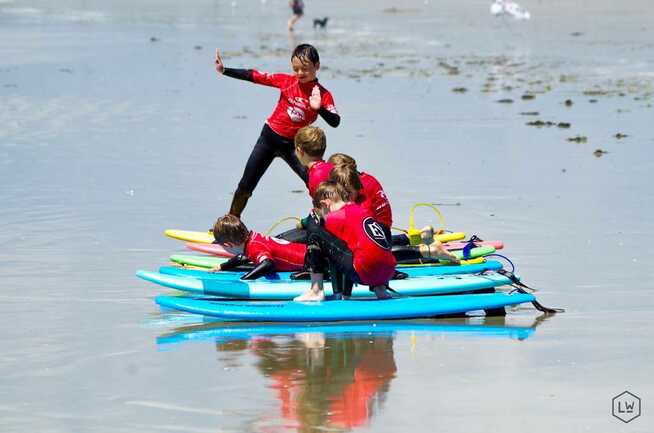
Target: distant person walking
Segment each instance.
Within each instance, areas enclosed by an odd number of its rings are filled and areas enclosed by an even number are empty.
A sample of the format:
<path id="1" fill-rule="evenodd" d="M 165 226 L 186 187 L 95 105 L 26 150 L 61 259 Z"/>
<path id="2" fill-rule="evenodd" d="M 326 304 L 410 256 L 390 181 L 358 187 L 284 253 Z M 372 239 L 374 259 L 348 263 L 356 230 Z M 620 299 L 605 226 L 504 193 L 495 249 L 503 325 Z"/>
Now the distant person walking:
<path id="1" fill-rule="evenodd" d="M 293 15 L 288 22 L 288 29 L 291 33 L 294 29 L 294 24 L 303 16 L 304 12 L 304 4 L 303 0 L 289 0 L 289 6 L 291 7 Z"/>

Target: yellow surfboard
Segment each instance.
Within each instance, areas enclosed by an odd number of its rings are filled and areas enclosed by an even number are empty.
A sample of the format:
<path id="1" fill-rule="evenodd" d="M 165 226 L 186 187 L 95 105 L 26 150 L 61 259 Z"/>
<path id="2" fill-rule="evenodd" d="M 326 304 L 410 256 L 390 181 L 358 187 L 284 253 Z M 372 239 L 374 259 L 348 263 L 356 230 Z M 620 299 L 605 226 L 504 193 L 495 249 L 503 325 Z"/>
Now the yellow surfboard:
<path id="1" fill-rule="evenodd" d="M 208 231 L 194 231 L 171 229 L 169 229 L 164 232 L 166 236 L 179 240 L 183 241 L 201 243 L 205 243 L 209 244 L 213 243 L 215 239 L 212 233 Z"/>
<path id="2" fill-rule="evenodd" d="M 214 242 L 214 237 L 212 233 L 208 231 L 200 232 L 202 231 L 194 231 L 171 229 L 169 229 L 164 232 L 166 236 L 179 240 L 190 242 L 203 243 L 209 244 Z M 461 232 L 455 232 L 453 233 L 447 233 L 439 234 L 435 236 L 440 242 L 446 242 L 456 240 L 460 240 L 465 238 L 465 233 Z"/>
<path id="3" fill-rule="evenodd" d="M 465 260 L 461 260 L 460 263 L 462 265 L 468 265 L 484 263 L 486 261 L 484 257 L 479 257 L 473 259 Z M 425 266 L 425 264 L 398 264 L 397 267 L 399 268 L 406 267 L 410 267 Z M 450 263 L 444 262 L 429 264 L 431 266 L 454 266 Z"/>
<path id="4" fill-rule="evenodd" d="M 444 233 L 435 235 L 435 238 L 441 242 L 446 242 L 465 239 L 465 235 L 466 236 L 464 232 L 454 232 L 450 233 Z"/>

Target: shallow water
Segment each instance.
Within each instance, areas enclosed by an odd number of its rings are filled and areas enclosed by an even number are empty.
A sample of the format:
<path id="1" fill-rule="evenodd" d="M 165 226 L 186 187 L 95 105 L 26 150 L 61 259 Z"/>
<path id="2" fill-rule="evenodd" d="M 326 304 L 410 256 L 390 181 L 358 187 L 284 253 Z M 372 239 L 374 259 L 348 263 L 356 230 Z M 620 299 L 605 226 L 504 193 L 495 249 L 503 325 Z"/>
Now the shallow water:
<path id="1" fill-rule="evenodd" d="M 611 416 L 611 399 L 626 389 L 639 396 L 644 407 L 654 399 L 650 314 L 653 306 L 650 257 L 654 253 L 651 216 L 654 195 L 650 187 L 654 77 L 653 10 L 649 2 L 522 1 L 534 17 L 529 23 L 492 18 L 486 1 L 345 2 L 340 0 L 307 2 L 307 17 L 330 15 L 327 32 L 314 32 L 305 18 L 292 39 L 283 29 L 289 13 L 285 1 L 195 1 L 192 6 L 176 1 L 0 1 L 0 253 L 5 349 L 0 357 L 0 430 L 5 431 L 364 431 L 652 431 L 652 421 L 647 412 L 627 425 Z M 360 167 L 380 178 L 393 204 L 396 225 L 405 226 L 410 205 L 421 200 L 439 203 L 449 228 L 505 241 L 507 254 L 544 304 L 565 307 L 568 312 L 542 321 L 531 307 L 513 311 L 505 318 L 410 322 L 378 329 L 250 329 L 237 334 L 217 323 L 194 323 L 197 318 L 160 312 L 151 299 L 165 291 L 134 278 L 136 269 L 155 269 L 183 246 L 160 235 L 165 228 L 206 229 L 225 211 L 247 155 L 277 97 L 276 91 L 214 76 L 213 48 L 222 48 L 228 65 L 287 71 L 289 47 L 305 40 L 318 45 L 322 59 L 321 81 L 333 92 L 344 123 L 328 132 L 328 152 L 344 151 L 356 157 Z M 249 227 L 263 231 L 280 217 L 305 214 L 309 204 L 300 183 L 282 163 L 275 162 L 243 215 Z M 526 126 L 536 120 L 571 123 L 570 128 Z M 427 211 L 419 211 L 421 223 L 434 220 Z M 586 143 L 567 142 L 567 138 L 587 136 Z"/>

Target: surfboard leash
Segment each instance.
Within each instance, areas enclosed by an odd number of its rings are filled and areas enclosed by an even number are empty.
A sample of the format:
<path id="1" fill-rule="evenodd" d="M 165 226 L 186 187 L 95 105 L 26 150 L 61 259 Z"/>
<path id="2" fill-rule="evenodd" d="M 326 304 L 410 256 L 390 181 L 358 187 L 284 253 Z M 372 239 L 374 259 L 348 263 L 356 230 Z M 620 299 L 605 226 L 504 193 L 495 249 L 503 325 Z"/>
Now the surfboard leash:
<path id="1" fill-rule="evenodd" d="M 501 254 L 497 253 L 493 253 L 486 256 L 485 255 L 486 260 L 488 257 L 498 257 L 502 258 L 508 262 L 511 266 L 511 268 L 512 268 L 510 272 L 513 274 L 514 273 L 516 268 L 514 263 L 507 257 Z"/>
<path id="2" fill-rule="evenodd" d="M 514 293 L 531 294 L 537 290 L 528 286 L 520 281 L 513 273 L 503 269 L 501 269 L 496 272 L 510 279 L 511 285 L 514 289 L 510 293 Z M 554 308 L 546 307 L 536 300 L 531 303 L 537 310 L 542 312 L 546 314 L 552 314 L 565 312 L 565 309 L 559 308 Z"/>
<path id="3" fill-rule="evenodd" d="M 566 310 L 562 308 L 554 308 L 546 307 L 536 300 L 535 300 L 530 303 L 538 310 L 546 314 L 551 314 L 562 313 Z M 529 294 L 530 293 L 520 287 L 517 287 L 512 284 L 511 286 L 515 288 L 508 294 L 515 293 Z"/>
<path id="4" fill-rule="evenodd" d="M 507 277 L 511 281 L 511 285 L 514 289 L 510 293 L 516 292 L 526 294 L 531 294 L 537 291 L 537 289 L 532 288 L 525 284 L 516 277 L 514 273 L 515 271 L 515 264 L 507 257 L 500 254 L 492 254 L 485 257 L 492 257 L 490 256 L 500 257 L 506 260 L 512 267 L 511 271 L 500 269 L 496 271 L 499 274 Z M 538 310 L 547 314 L 552 314 L 565 312 L 565 309 L 561 308 L 554 308 L 546 307 L 537 301 L 532 301 L 532 305 Z"/>

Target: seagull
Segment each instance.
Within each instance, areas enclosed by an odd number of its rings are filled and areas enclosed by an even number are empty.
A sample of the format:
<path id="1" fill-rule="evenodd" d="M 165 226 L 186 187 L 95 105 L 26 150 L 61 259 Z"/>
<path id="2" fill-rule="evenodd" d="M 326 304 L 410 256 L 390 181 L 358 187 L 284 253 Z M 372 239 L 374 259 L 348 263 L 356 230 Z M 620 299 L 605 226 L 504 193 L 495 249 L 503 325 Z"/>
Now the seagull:
<path id="1" fill-rule="evenodd" d="M 490 11 L 492 15 L 496 16 L 509 15 L 518 20 L 529 20 L 531 16 L 529 12 L 516 3 L 510 0 L 495 0 L 490 7 Z"/>

